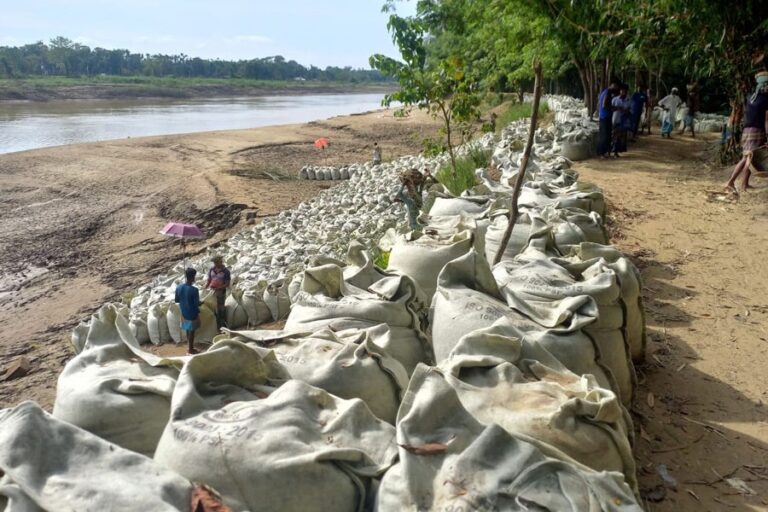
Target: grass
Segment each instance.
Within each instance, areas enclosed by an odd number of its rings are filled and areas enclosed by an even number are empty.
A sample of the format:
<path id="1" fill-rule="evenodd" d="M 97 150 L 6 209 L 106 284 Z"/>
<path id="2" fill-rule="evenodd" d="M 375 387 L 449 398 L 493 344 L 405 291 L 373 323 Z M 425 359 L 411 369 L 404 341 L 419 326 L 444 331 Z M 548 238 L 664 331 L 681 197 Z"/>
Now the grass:
<path id="1" fill-rule="evenodd" d="M 458 196 L 464 191 L 476 185 L 475 170 L 481 167 L 487 167 L 489 161 L 490 155 L 483 151 L 475 152 L 473 149 L 468 156 L 456 158 L 456 169 L 454 173 L 450 162 L 444 166 L 437 172 L 435 176 L 438 182 L 444 185 L 453 195 Z M 485 159 L 483 160 L 480 153 L 485 153 Z"/>
<path id="2" fill-rule="evenodd" d="M 497 133 L 501 133 L 502 129 L 512 122 L 531 117 L 532 113 L 532 103 L 513 103 L 508 106 L 508 108 L 499 115 L 496 122 L 496 127 Z M 549 113 L 549 108 L 545 101 L 539 105 L 539 112 L 540 116 Z"/>

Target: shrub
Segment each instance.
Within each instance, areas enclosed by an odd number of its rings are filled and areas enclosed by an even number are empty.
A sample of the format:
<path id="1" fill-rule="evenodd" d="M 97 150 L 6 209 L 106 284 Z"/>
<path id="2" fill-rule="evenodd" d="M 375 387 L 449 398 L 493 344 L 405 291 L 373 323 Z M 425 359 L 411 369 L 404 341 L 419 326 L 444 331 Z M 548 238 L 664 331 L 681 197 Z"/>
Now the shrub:
<path id="1" fill-rule="evenodd" d="M 532 103 L 515 103 L 517 104 L 512 104 L 503 112 L 499 115 L 496 124 L 497 132 L 501 132 L 502 129 L 512 122 L 530 117 L 532 113 Z M 540 104 L 539 113 L 541 115 L 548 113 L 549 109 L 547 104 L 544 102 Z"/>
<path id="2" fill-rule="evenodd" d="M 443 184 L 451 193 L 457 196 L 466 190 L 472 187 L 476 184 L 475 174 L 474 173 L 477 168 L 474 161 L 471 157 L 456 158 L 456 172 L 454 173 L 449 162 L 436 173 L 435 177 L 439 183 Z"/>

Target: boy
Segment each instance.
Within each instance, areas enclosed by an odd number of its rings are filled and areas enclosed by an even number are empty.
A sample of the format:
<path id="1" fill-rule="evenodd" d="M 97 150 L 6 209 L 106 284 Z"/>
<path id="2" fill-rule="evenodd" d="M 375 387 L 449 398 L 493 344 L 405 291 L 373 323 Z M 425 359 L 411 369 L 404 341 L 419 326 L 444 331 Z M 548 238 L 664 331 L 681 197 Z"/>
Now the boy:
<path id="1" fill-rule="evenodd" d="M 186 282 L 177 287 L 175 293 L 175 302 L 179 304 L 182 315 L 180 329 L 186 333 L 188 344 L 188 354 L 196 354 L 197 350 L 194 347 L 195 330 L 200 327 L 200 321 L 199 317 L 200 307 L 199 290 L 194 285 L 197 271 L 193 268 L 187 268 L 185 272 Z"/>

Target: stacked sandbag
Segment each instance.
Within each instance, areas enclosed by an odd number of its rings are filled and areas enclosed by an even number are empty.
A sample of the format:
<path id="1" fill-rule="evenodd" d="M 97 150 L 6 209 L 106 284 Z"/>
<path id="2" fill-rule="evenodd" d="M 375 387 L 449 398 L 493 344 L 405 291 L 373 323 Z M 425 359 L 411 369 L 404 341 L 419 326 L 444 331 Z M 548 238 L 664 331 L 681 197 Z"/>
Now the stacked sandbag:
<path id="1" fill-rule="evenodd" d="M 302 330 L 309 332 L 326 326 L 337 331 L 348 329 L 373 327 L 383 323 L 388 325 L 390 330 L 382 345 L 390 355 L 401 363 L 409 375 L 419 362 L 432 362 L 432 348 L 424 332 L 426 317 L 425 295 L 409 276 L 387 273 L 373 266 L 370 255 L 358 256 L 358 260 L 345 265 L 338 261 L 332 261 L 304 270 L 300 289 L 296 294 L 285 327 L 287 331 L 298 332 Z M 357 246 L 353 245 L 352 254 Z"/>
<path id="2" fill-rule="evenodd" d="M 389 329 L 385 324 L 366 329 L 353 329 L 337 332 L 324 328 L 312 333 L 292 333 L 281 331 L 234 331 L 229 333 L 230 339 L 256 345 L 264 351 L 272 350 L 291 378 L 302 381 L 344 399 L 361 398 L 375 416 L 394 425 L 397 410 L 408 382 L 408 376 L 403 366 L 383 349 Z"/>
<path id="3" fill-rule="evenodd" d="M 362 400 L 344 400 L 298 380 L 290 380 L 275 390 L 273 379 L 283 380 L 285 376 L 275 365 L 244 344 L 232 340 L 216 344 L 211 350 L 190 360 L 182 371 L 173 395 L 171 418 L 155 452 L 155 461 L 190 480 L 212 486 L 220 492 L 225 502 L 236 511 L 360 511 L 373 496 L 377 480 L 397 457 L 394 427 L 374 417 Z"/>
<path id="4" fill-rule="evenodd" d="M 449 357 L 440 364 L 445 379 L 457 392 L 464 407 L 484 425 L 494 423 L 538 446 L 547 455 L 561 459 L 571 458 L 597 471 L 617 471 L 624 474 L 629 485 L 635 490 L 635 465 L 630 444 L 631 424 L 628 414 L 615 394 L 610 390 L 600 387 L 592 375 L 579 376 L 571 372 L 554 357 L 536 357 L 529 342 L 519 338 L 505 336 L 490 328 L 472 333 L 462 338 Z"/>
<path id="5" fill-rule="evenodd" d="M 168 420 L 170 408 L 170 400 L 183 359 L 164 359 L 141 350 L 126 319 L 114 305 L 105 305 L 91 318 L 87 340 L 82 351 L 67 363 L 59 377 L 53 411 L 55 417 L 84 429 L 119 446 L 148 456 L 152 455 Z"/>
<path id="6" fill-rule="evenodd" d="M 229 508 L 222 504 L 213 491 L 194 485 L 186 479 L 150 459 L 119 447 L 70 424 L 52 417 L 33 402 L 24 402 L 16 407 L 0 411 L 0 474 L 5 474 L 0 480 L 0 507 L 9 512 L 57 512 L 67 510 L 95 511 L 122 510 L 169 512 L 229 512 Z"/>
<path id="7" fill-rule="evenodd" d="M 202 297 L 200 306 L 199 315 L 200 325 L 195 332 L 195 343 L 210 343 L 219 333 L 216 317 L 217 304 L 215 295 L 210 292 Z M 181 323 L 183 319 L 180 307 L 174 302 L 169 304 L 166 316 L 166 321 L 169 334 L 173 342 L 178 344 L 185 341 L 181 328 Z"/>
<path id="8" fill-rule="evenodd" d="M 635 380 L 629 345 L 624 334 L 625 318 L 625 308 L 621 296 L 621 290 L 616 273 L 599 259 L 587 265 L 560 265 L 556 259 L 550 258 L 539 247 L 531 246 L 515 259 L 501 262 L 492 270 L 500 290 L 510 308 L 516 310 L 546 329 L 573 329 L 575 325 L 580 325 L 584 333 L 594 340 L 598 354 L 598 361 L 610 370 L 618 387 L 616 391 L 627 405 L 631 402 Z"/>
<path id="9" fill-rule="evenodd" d="M 562 512 L 601 511 L 641 511 L 621 473 L 593 470 L 573 460 L 560 460 L 548 457 L 534 444 L 492 422 L 485 426 L 466 411 L 455 391 L 438 371 L 420 365 L 413 376 L 398 416 L 397 437 L 399 447 L 399 461 L 383 478 L 376 500 L 376 510 L 380 512 L 398 512 L 404 510 L 548 510 Z"/>
<path id="10" fill-rule="evenodd" d="M 408 275 L 420 286 L 426 297 L 426 301 L 430 302 L 437 286 L 437 277 L 444 266 L 449 262 L 467 253 L 473 246 L 473 233 L 469 229 L 453 233 L 449 236 L 442 236 L 427 229 L 419 236 L 409 240 L 403 236 L 392 245 L 386 270 Z"/>

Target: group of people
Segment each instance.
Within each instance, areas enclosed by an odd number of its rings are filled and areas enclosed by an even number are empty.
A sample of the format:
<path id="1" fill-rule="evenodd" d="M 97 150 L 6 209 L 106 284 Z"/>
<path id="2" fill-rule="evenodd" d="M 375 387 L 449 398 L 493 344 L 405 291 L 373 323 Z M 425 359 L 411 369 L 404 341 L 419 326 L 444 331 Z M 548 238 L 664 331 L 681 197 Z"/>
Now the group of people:
<path id="1" fill-rule="evenodd" d="M 194 347 L 195 332 L 200 326 L 200 299 L 199 290 L 195 285 L 197 271 L 190 267 L 185 270 L 185 283 L 178 286 L 175 291 L 175 302 L 179 304 L 182 317 L 180 327 L 187 339 L 188 347 L 187 354 L 194 354 L 198 352 Z M 225 305 L 226 293 L 231 281 L 230 271 L 225 267 L 221 256 L 213 256 L 212 261 L 213 265 L 208 272 L 205 289 L 211 289 L 216 299 L 216 320 L 218 329 L 226 325 L 226 314 Z"/>
<path id="2" fill-rule="evenodd" d="M 597 153 L 601 158 L 618 157 L 620 153 L 627 151 L 627 145 L 630 134 L 633 142 L 646 127 L 649 135 L 651 131 L 651 100 L 645 85 L 640 83 L 633 94 L 629 96 L 629 86 L 615 80 L 601 92 L 598 98 L 599 128 Z M 695 138 L 694 119 L 699 106 L 698 86 L 694 83 L 687 86 L 687 100 L 683 101 L 677 88 L 673 87 L 670 94 L 659 101 L 658 105 L 662 110 L 661 136 L 670 138 L 677 118 L 677 109 L 684 105 L 688 108 L 681 134 L 690 127 L 691 133 Z M 645 123 L 641 122 L 645 113 Z"/>

